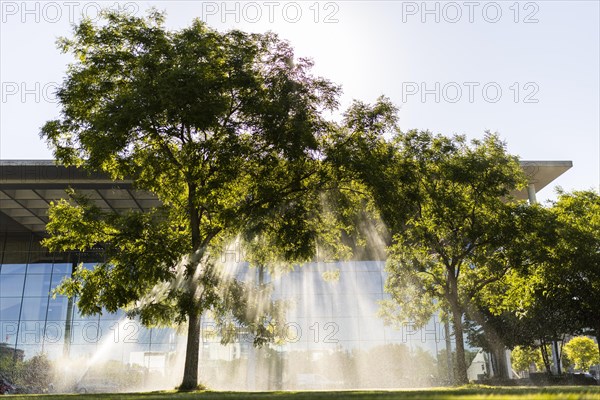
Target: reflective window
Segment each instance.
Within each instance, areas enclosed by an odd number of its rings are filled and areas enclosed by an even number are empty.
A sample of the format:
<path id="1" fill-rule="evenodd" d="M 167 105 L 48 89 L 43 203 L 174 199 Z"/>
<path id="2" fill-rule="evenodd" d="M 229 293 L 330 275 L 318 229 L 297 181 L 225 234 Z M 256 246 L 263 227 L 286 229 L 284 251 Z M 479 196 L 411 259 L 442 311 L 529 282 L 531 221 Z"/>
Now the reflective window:
<path id="1" fill-rule="evenodd" d="M 21 297 L 4 298 L 0 297 L 0 319 L 5 321 L 10 320 L 18 320 L 19 318 L 21 303 Z"/>
<path id="2" fill-rule="evenodd" d="M 173 329 L 163 328 L 153 328 L 152 331 L 152 339 L 151 341 L 153 345 L 154 350 L 154 344 L 160 344 L 158 343 L 166 344 L 175 343 L 175 338 Z"/>
<path id="3" fill-rule="evenodd" d="M 43 339 L 44 321 L 29 321 L 25 322 L 20 322 L 19 327 L 17 345 L 19 348 L 23 348 L 24 345 L 37 346 L 41 346 Z"/>
<path id="4" fill-rule="evenodd" d="M 61 345 L 64 343 L 65 327 L 65 321 L 48 321 L 45 326 L 44 333 L 44 343 L 48 345 L 56 344 L 57 345 Z"/>
<path id="5" fill-rule="evenodd" d="M 358 292 L 365 293 L 381 293 L 383 290 L 383 283 L 382 278 L 380 272 L 375 272 L 371 271 L 369 272 L 357 272 L 356 282 L 360 285 L 357 289 Z"/>
<path id="6" fill-rule="evenodd" d="M 49 294 L 50 286 L 50 275 L 34 275 L 28 274 L 25 281 L 25 296 L 46 296 Z"/>
<path id="7" fill-rule="evenodd" d="M 13 346 L 16 342 L 17 335 L 18 329 L 18 325 L 19 325 L 17 320 L 12 321 L 8 321 L 0 321 L 0 334 L 3 342 Z"/>
<path id="8" fill-rule="evenodd" d="M 68 299 L 64 296 L 58 296 L 55 298 L 50 298 L 48 308 L 47 320 L 50 321 L 62 320 L 66 318 L 68 302 Z"/>
<path id="9" fill-rule="evenodd" d="M 34 263 L 28 265 L 27 273 L 30 274 L 46 274 L 50 275 L 52 271 L 52 263 Z"/>
<path id="10" fill-rule="evenodd" d="M 72 264 L 70 263 L 55 263 L 53 269 L 54 274 L 57 275 L 61 274 L 70 275 L 71 273 L 72 268 Z"/>
<path id="11" fill-rule="evenodd" d="M 48 297 L 30 297 L 26 298 L 23 298 L 23 305 L 21 315 L 21 321 L 45 320 L 48 300 Z"/>
<path id="12" fill-rule="evenodd" d="M 71 343 L 80 345 L 83 344 L 96 344 L 102 337 L 103 333 L 100 327 L 97 318 L 96 321 L 74 321 L 72 325 L 71 332 Z"/>
<path id="13" fill-rule="evenodd" d="M 0 274 L 4 275 L 7 274 L 25 274 L 26 272 L 26 264 L 2 264 L 0 268 Z"/>
<path id="14" fill-rule="evenodd" d="M 4 275 L 0 277 L 0 297 L 11 297 L 22 296 L 23 292 L 23 287 L 24 283 L 25 275 Z"/>
<path id="15" fill-rule="evenodd" d="M 153 333 L 152 329 L 149 329 L 142 326 L 140 326 L 138 336 L 136 340 L 137 343 L 150 343 L 153 339 Z"/>

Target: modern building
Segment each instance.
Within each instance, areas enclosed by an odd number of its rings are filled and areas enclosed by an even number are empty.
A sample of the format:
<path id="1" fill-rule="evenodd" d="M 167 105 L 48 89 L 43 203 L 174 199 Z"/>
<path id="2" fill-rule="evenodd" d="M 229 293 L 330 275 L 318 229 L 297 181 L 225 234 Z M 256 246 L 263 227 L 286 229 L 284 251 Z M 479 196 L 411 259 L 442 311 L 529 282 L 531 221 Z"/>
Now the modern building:
<path id="1" fill-rule="evenodd" d="M 129 365 L 139 365 L 162 374 L 173 368 L 178 348 L 183 342 L 174 329 L 149 329 L 142 327 L 135 321 L 127 320 L 122 312 L 84 318 L 79 314 L 75 299 L 52 295 L 52 289 L 78 267 L 91 268 L 104 257 L 101 251 L 50 253 L 40 245 L 48 220 L 47 211 L 50 203 L 66 197 L 65 189 L 70 188 L 90 198 L 101 209 L 123 212 L 133 209 L 146 210 L 160 204 L 154 195 L 133 189 L 132 181 L 114 181 L 100 174 L 89 173 L 78 168 L 57 166 L 53 161 L 21 161 L 0 161 L 0 344 L 1 354 L 27 359 L 42 352 L 54 359 L 65 357 L 93 362 L 99 359 L 113 359 Z M 310 354 L 309 364 L 331 357 L 333 353 L 367 350 L 387 345 L 404 344 L 411 355 L 424 348 L 434 355 L 444 347 L 443 327 L 433 320 L 429 326 L 417 332 L 408 325 L 399 329 L 387 328 L 377 315 L 378 301 L 385 298 L 383 260 L 342 263 L 312 263 L 285 275 L 271 278 L 276 294 L 291 301 L 289 338 L 272 349 L 280 363 L 288 362 L 283 354 Z M 242 340 L 230 346 L 221 346 L 211 331 L 211 321 L 203 321 L 203 366 L 245 358 L 243 372 L 228 372 L 229 376 L 240 376 L 239 388 L 272 388 L 280 386 L 282 381 L 290 382 L 294 377 L 275 374 L 275 382 L 258 383 L 254 371 L 260 361 L 254 361 L 259 351 Z M 534 202 L 536 194 L 573 165 L 568 161 L 523 161 L 522 165 L 529 179 L 529 188 L 515 196 Z M 339 382 L 334 377 L 303 370 L 298 366 L 296 385 L 309 387 L 334 386 Z M 325 271 L 339 271 L 339 279 L 331 283 L 322 278 Z M 241 262 L 238 273 L 253 275 Z M 277 371 L 287 371 L 278 363 Z M 230 365 L 226 368 L 242 368 Z"/>

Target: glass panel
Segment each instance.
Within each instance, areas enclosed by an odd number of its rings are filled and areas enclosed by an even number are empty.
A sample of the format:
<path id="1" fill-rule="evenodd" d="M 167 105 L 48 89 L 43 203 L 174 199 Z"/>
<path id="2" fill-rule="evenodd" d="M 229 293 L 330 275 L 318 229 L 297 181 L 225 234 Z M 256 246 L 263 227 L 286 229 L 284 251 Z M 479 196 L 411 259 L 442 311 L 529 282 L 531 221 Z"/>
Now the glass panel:
<path id="1" fill-rule="evenodd" d="M 1 268 L 0 269 L 0 274 L 4 275 L 5 274 L 25 274 L 26 272 L 26 264 L 2 264 Z"/>
<path id="2" fill-rule="evenodd" d="M 33 264 L 29 264 L 28 266 L 27 273 L 30 274 L 46 274 L 50 275 L 52 271 L 52 263 L 35 263 Z"/>
<path id="3" fill-rule="evenodd" d="M 0 343 L 6 343 L 13 346 L 16 342 L 17 333 L 18 329 L 18 323 L 17 319 L 12 321 L 0 321 L 0 339 L 1 337 Z"/>
<path id="4" fill-rule="evenodd" d="M 140 326 L 139 333 L 136 342 L 139 343 L 150 343 L 152 338 L 153 338 L 153 333 L 151 329 L 146 328 L 142 326 Z"/>
<path id="5" fill-rule="evenodd" d="M 68 303 L 68 298 L 64 296 L 58 296 L 55 298 L 50 298 L 48 309 L 47 320 L 50 321 L 62 320 L 66 318 Z"/>
<path id="6" fill-rule="evenodd" d="M 34 298 L 23 298 L 23 305 L 21 315 L 21 321 L 41 320 L 45 320 L 47 307 L 48 297 L 38 297 Z"/>
<path id="7" fill-rule="evenodd" d="M 13 297 L 11 298 L 0 298 L 0 320 L 6 321 L 11 320 L 18 320 L 20 311 L 21 303 L 21 297 Z M 0 341 L 2 340 L 0 337 Z"/>
<path id="8" fill-rule="evenodd" d="M 25 282 L 25 296 L 46 296 L 49 294 L 50 284 L 50 275 L 27 275 Z"/>
<path id="9" fill-rule="evenodd" d="M 77 344 L 79 345 L 83 344 L 94 345 L 98 342 L 101 337 L 102 333 L 100 329 L 99 325 L 97 321 L 74 321 L 72 327 L 71 336 L 73 344 Z"/>
<path id="10" fill-rule="evenodd" d="M 17 344 L 20 349 L 25 345 L 30 345 L 41 346 L 43 336 L 44 322 L 42 321 L 29 321 L 27 322 L 21 322 L 19 329 L 18 336 Z"/>
<path id="11" fill-rule="evenodd" d="M 154 351 L 155 344 L 171 344 L 175 342 L 175 333 L 174 329 L 164 328 L 152 328 L 152 333 L 151 342 Z"/>
<path id="12" fill-rule="evenodd" d="M 72 271 L 72 264 L 70 263 L 55 263 L 53 269 L 54 267 L 54 274 L 66 274 L 70 275 Z"/>
<path id="13" fill-rule="evenodd" d="M 61 345 L 61 347 L 64 342 L 65 328 L 65 321 L 48 321 L 46 324 L 43 337 L 45 345 Z"/>
<path id="14" fill-rule="evenodd" d="M 98 339 L 102 341 L 106 341 L 117 342 L 119 339 L 119 323 L 123 321 L 106 320 L 100 319 L 99 324 L 100 324 L 99 335 Z"/>
<path id="15" fill-rule="evenodd" d="M 356 272 L 357 282 L 359 285 L 356 290 L 357 292 L 370 293 L 383 293 L 383 283 L 382 278 L 380 272 Z"/>
<path id="16" fill-rule="evenodd" d="M 0 297 L 11 297 L 22 296 L 23 292 L 23 287 L 25 275 L 4 275 L 0 277 Z"/>

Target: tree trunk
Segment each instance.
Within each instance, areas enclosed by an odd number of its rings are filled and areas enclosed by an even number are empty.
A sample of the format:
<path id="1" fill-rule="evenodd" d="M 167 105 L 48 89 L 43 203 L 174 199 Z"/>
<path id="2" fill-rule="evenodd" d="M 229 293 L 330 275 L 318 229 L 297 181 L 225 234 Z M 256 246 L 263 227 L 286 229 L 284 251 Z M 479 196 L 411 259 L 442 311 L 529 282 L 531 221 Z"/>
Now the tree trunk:
<path id="1" fill-rule="evenodd" d="M 188 333 L 186 349 L 186 353 L 183 380 L 178 390 L 185 391 L 196 390 L 198 386 L 199 352 L 200 348 L 200 315 L 193 311 L 189 317 L 188 326 Z"/>
<path id="2" fill-rule="evenodd" d="M 198 386 L 199 353 L 200 347 L 200 324 L 201 314 L 196 307 L 198 301 L 195 297 L 194 289 L 194 282 L 191 282 L 191 297 L 192 305 L 189 309 L 188 322 L 188 329 L 185 362 L 183 377 L 179 390 L 184 391 L 196 390 Z M 188 181 L 188 209 L 190 222 L 192 253 L 196 252 L 200 247 L 201 243 L 200 232 L 200 221 L 198 211 L 194 203 L 196 187 L 194 183 Z M 187 280 L 193 279 L 195 266 L 188 265 L 188 275 Z"/>
<path id="3" fill-rule="evenodd" d="M 453 305 L 452 310 L 453 326 L 456 345 L 456 374 L 455 379 L 457 384 L 468 384 L 467 368 L 465 358 L 465 354 L 463 332 L 462 319 L 463 313 L 457 305 Z"/>
<path id="4" fill-rule="evenodd" d="M 452 350 L 450 332 L 449 323 L 447 319 L 444 322 L 444 326 L 445 338 L 447 362 L 448 376 L 448 381 L 449 385 L 454 385 L 454 373 L 452 357 Z"/>
<path id="5" fill-rule="evenodd" d="M 494 343 L 493 348 L 494 346 L 494 353 L 497 360 L 498 371 L 496 376 L 500 379 L 508 379 L 508 369 L 509 367 L 507 363 L 506 354 L 506 350 L 502 343 Z"/>
<path id="6" fill-rule="evenodd" d="M 547 351 L 547 348 L 545 340 L 541 339 L 540 342 L 541 344 L 540 349 L 542 356 L 543 361 L 546 369 L 546 373 L 551 374 L 551 366 L 549 358 Z"/>

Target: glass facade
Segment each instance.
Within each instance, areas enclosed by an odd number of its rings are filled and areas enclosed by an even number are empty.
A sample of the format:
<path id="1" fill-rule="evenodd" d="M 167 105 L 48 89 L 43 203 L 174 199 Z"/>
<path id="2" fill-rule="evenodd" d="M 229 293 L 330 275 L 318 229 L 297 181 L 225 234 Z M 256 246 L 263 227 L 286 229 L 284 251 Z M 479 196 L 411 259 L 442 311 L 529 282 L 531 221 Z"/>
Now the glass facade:
<path id="1" fill-rule="evenodd" d="M 52 254 L 43 251 L 39 244 L 39 238 L 34 235 L 16 234 L 5 234 L 0 236 L 0 287 L 0 343 L 3 348 L 3 355 L 12 352 L 15 359 L 27 359 L 44 352 L 52 360 L 65 355 L 71 358 L 92 357 L 105 342 L 114 342 L 119 351 L 107 353 L 110 359 L 129 364 L 131 354 L 162 350 L 172 352 L 175 338 L 171 329 L 146 329 L 136 321 L 126 319 L 123 312 L 113 313 L 105 313 L 95 316 L 81 316 L 76 305 L 77 299 L 70 300 L 65 296 L 53 294 L 53 290 L 66 278 L 70 277 L 74 268 L 92 268 L 101 257 L 101 253 L 81 254 L 74 253 Z"/>
<path id="2" fill-rule="evenodd" d="M 302 375 L 307 366 L 297 360 L 309 360 L 312 366 L 315 360 L 335 354 L 352 354 L 356 358 L 374 349 L 401 343 L 410 354 L 418 348 L 426 350 L 433 356 L 444 347 L 443 328 L 433 320 L 428 327 L 417 331 L 409 323 L 399 329 L 386 326 L 377 313 L 380 301 L 387 297 L 384 291 L 385 274 L 383 261 L 353 261 L 332 263 L 310 263 L 296 268 L 292 271 L 273 276 L 265 275 L 265 281 L 273 285 L 273 297 L 287 302 L 287 335 L 282 341 L 269 347 L 274 353 L 267 357 L 263 351 L 252 347 L 252 339 L 242 332 L 234 343 L 225 346 L 221 344 L 213 322 L 207 318 L 202 318 L 201 357 L 202 374 L 208 376 L 215 388 L 231 389 L 278 388 L 284 383 L 296 382 L 290 376 Z M 126 365 L 137 365 L 164 375 L 169 370 L 176 375 L 181 368 L 186 339 L 173 329 L 144 328 L 137 321 L 127 319 L 123 312 L 93 316 L 81 316 L 76 305 L 77 300 L 54 294 L 53 290 L 64 279 L 70 277 L 75 268 L 92 268 L 102 258 L 102 253 L 80 253 L 49 254 L 39 247 L 39 238 L 5 235 L 3 239 L 0 268 L 0 339 L 3 355 L 11 351 L 14 358 L 26 360 L 42 352 L 52 359 L 84 360 L 88 363 L 111 360 Z M 232 266 L 238 279 L 255 283 L 258 278 L 258 271 L 241 262 Z M 235 368 L 238 386 L 231 386 L 227 368 Z M 267 372 L 259 373 L 264 358 L 271 360 Z M 258 382 L 258 376 L 270 376 L 269 381 Z"/>

